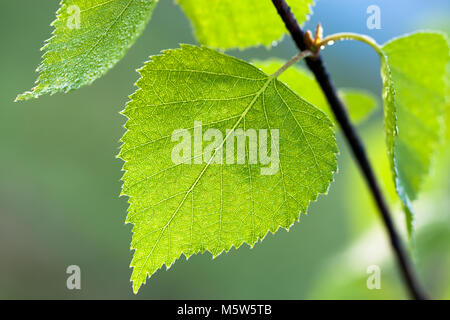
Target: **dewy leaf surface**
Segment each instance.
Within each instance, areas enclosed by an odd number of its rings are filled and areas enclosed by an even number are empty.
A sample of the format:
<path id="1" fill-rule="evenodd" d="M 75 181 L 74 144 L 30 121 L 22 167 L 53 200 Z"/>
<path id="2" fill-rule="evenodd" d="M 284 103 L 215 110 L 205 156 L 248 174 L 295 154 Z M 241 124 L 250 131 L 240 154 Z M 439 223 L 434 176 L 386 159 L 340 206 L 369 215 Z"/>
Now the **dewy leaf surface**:
<path id="1" fill-rule="evenodd" d="M 383 82 L 383 92 L 387 146 L 397 192 L 407 212 L 408 231 L 412 232 L 412 202 L 416 199 L 421 185 L 429 170 L 433 154 L 437 147 L 443 134 L 443 116 L 444 112 L 446 87 L 444 78 L 449 55 L 449 49 L 445 36 L 439 33 L 421 32 L 395 39 L 383 45 L 382 50 L 384 54 L 381 58 L 381 71 Z"/>
<path id="2" fill-rule="evenodd" d="M 131 248 L 135 250 L 131 265 L 134 269 L 131 278 L 135 292 L 155 272 L 164 265 L 168 267 L 183 254 L 187 257 L 197 253 L 208 251 L 215 257 L 233 246 L 238 249 L 244 242 L 252 246 L 270 232 L 275 232 L 281 227 L 287 229 L 307 210 L 309 204 L 321 193 L 326 193 L 336 168 L 337 148 L 331 122 L 325 114 L 301 98 L 279 81 L 245 62 L 204 47 L 182 45 L 181 49 L 165 51 L 163 55 L 155 56 L 140 70 L 141 78 L 137 83 L 138 89 L 132 96 L 123 113 L 128 119 L 120 156 L 124 161 L 123 194 L 129 196 L 128 223 L 134 224 Z M 250 144 L 247 138 L 244 164 L 220 164 L 215 161 L 236 154 L 230 151 L 226 143 L 237 140 L 227 133 L 227 129 L 255 130 L 261 134 L 264 129 L 270 132 L 267 145 L 259 140 L 258 147 L 268 145 L 269 154 L 279 158 L 278 169 L 264 175 L 261 171 L 269 166 L 261 163 L 261 150 L 259 150 L 257 163 L 250 163 Z M 193 138 L 199 132 L 204 134 L 203 151 L 197 151 L 193 140 L 186 157 L 191 163 L 173 163 L 171 156 L 174 147 L 180 143 L 172 134 L 181 128 Z M 223 143 L 207 150 L 212 141 L 206 142 L 206 136 L 212 128 L 224 133 L 222 139 L 212 139 Z M 279 130 L 279 145 L 275 148 L 270 141 L 276 135 L 272 130 Z"/>
<path id="3" fill-rule="evenodd" d="M 66 92 L 91 83 L 105 73 L 119 61 L 141 33 L 151 16 L 154 7 L 158 0 L 62 0 L 57 13 L 57 19 L 51 24 L 54 28 L 53 35 L 41 50 L 45 51 L 42 62 L 37 70 L 40 74 L 35 87 L 30 91 L 18 96 L 16 100 L 25 100 L 38 97 L 44 94 L 53 94 L 59 92 Z"/>
<path id="4" fill-rule="evenodd" d="M 243 48 L 260 45 L 271 46 L 274 41 L 280 40 L 283 35 L 286 31 L 283 22 L 278 15 L 276 9 L 270 0 L 238 0 L 177 0 L 193 24 L 196 36 L 200 43 L 213 47 L 222 49 Z M 288 2 L 299 23 L 305 22 L 311 12 L 310 7 L 314 4 L 314 0 L 290 0 Z"/>
<path id="5" fill-rule="evenodd" d="M 311 72 L 299 66 L 292 66 L 278 78 L 296 93 L 303 98 L 326 113 L 330 118 L 334 120 L 334 116 L 320 87 Z M 364 90 L 358 89 L 339 89 L 339 93 L 353 122 L 360 122 L 366 119 L 375 109 L 377 105 L 377 101 L 373 94 Z M 264 61 L 256 61 L 254 64 L 265 72 L 270 74 L 274 72 L 282 66 L 285 62 L 275 59 Z"/>

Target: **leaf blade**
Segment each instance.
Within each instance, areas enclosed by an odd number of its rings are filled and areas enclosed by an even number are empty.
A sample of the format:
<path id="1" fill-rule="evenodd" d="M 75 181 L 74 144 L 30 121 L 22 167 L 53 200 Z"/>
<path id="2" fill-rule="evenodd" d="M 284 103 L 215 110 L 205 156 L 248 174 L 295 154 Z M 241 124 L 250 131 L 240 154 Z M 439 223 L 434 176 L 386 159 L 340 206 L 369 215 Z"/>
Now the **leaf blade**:
<path id="1" fill-rule="evenodd" d="M 133 271 L 132 279 L 134 292 L 155 272 L 164 265 L 169 267 L 183 254 L 187 257 L 200 252 L 209 251 L 214 256 L 246 243 L 252 246 L 270 232 L 275 232 L 281 227 L 287 229 L 298 219 L 300 212 L 306 212 L 309 202 L 315 200 L 319 193 L 326 193 L 336 168 L 336 143 L 330 121 L 325 114 L 300 98 L 286 86 L 247 63 L 206 48 L 184 45 L 179 49 L 167 51 L 161 56 L 156 56 L 140 70 L 142 78 L 137 82 L 138 88 L 123 112 L 128 118 L 120 156 L 124 161 L 123 194 L 129 196 L 130 207 L 127 222 L 134 224 L 132 247 L 135 251 L 132 263 Z M 185 129 L 192 133 L 199 128 L 195 121 L 201 121 L 203 135 L 209 129 L 218 128 L 228 142 L 227 129 L 280 129 L 279 170 L 275 175 L 261 175 L 263 166 L 258 164 L 221 165 L 210 162 L 174 165 L 170 157 L 173 144 L 170 140 L 174 130 Z"/>
<path id="2" fill-rule="evenodd" d="M 385 117 L 386 140 L 391 167 L 397 192 L 405 208 L 407 227 L 410 236 L 412 236 L 414 219 L 412 202 L 416 200 L 421 186 L 430 169 L 434 153 L 441 140 L 443 130 L 442 119 L 444 111 L 446 86 L 444 78 L 449 57 L 449 48 L 446 38 L 443 34 L 430 32 L 420 32 L 395 39 L 381 46 L 382 53 L 381 60 Z"/>
<path id="3" fill-rule="evenodd" d="M 236 48 L 243 49 L 247 47 L 260 45 L 271 46 L 274 41 L 280 40 L 285 32 L 285 28 L 282 21 L 279 17 L 275 8 L 270 1 L 262 1 L 242 0 L 238 1 L 230 0 L 177 0 L 177 2 L 183 9 L 191 21 L 194 28 L 196 37 L 200 43 L 214 48 L 227 49 Z M 310 12 L 309 7 L 313 5 L 314 0 L 296 0 L 288 3 L 300 24 L 306 21 Z"/>
<path id="4" fill-rule="evenodd" d="M 144 29 L 158 0 L 130 0 L 126 1 L 114 0 L 97 0 L 88 2 L 76 0 L 62 0 L 58 9 L 56 20 L 51 24 L 54 28 L 52 35 L 41 50 L 45 51 L 41 63 L 38 68 L 39 76 L 35 87 L 31 90 L 17 96 L 16 101 L 28 100 L 46 94 L 53 94 L 59 92 L 67 92 L 91 83 L 103 75 L 121 59 Z"/>
<path id="5" fill-rule="evenodd" d="M 304 68 L 297 66 L 292 66 L 278 78 L 287 85 L 296 93 L 324 112 L 335 122 L 334 115 L 329 106 L 325 96 L 319 85 L 310 72 Z M 377 104 L 377 99 L 373 94 L 365 90 L 353 88 L 341 88 L 338 92 L 343 101 L 352 120 L 357 123 L 362 122 L 372 114 L 376 108 Z M 265 61 L 255 61 L 254 64 L 265 72 L 271 74 L 281 67 L 285 63 L 277 59 L 270 59 Z"/>

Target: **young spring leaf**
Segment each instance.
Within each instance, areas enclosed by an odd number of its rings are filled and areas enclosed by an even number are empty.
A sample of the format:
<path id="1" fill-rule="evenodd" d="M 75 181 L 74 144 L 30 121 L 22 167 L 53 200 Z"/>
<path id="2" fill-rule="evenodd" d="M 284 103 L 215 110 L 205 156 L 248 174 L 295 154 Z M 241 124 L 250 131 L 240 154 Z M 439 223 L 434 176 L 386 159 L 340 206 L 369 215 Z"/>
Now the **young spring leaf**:
<path id="1" fill-rule="evenodd" d="M 223 49 L 239 48 L 242 49 L 251 46 L 263 45 L 271 46 L 274 41 L 280 40 L 285 32 L 285 28 L 283 22 L 279 17 L 276 10 L 271 1 L 239 0 L 177 0 L 193 24 L 196 36 L 200 43 L 213 47 Z M 315 0 L 290 0 L 289 4 L 299 23 L 306 22 L 311 7 Z"/>
<path id="2" fill-rule="evenodd" d="M 269 76 L 250 64 L 208 48 L 184 45 L 179 49 L 165 51 L 163 55 L 155 56 L 139 71 L 142 77 L 137 83 L 138 89 L 132 96 L 123 113 L 128 119 L 119 158 L 124 159 L 123 194 L 129 196 L 128 223 L 134 224 L 131 248 L 135 250 L 131 265 L 134 269 L 131 279 L 135 293 L 148 277 L 164 265 L 168 267 L 183 254 L 187 257 L 200 252 L 210 251 L 214 257 L 225 251 L 240 247 L 244 242 L 252 246 L 270 232 L 274 233 L 281 227 L 287 229 L 306 211 L 309 204 L 321 193 L 326 193 L 336 168 L 337 148 L 331 122 L 325 114 L 301 98 L 273 76 Z M 242 149 L 234 136 L 226 129 L 248 134 Z M 179 155 L 180 138 L 184 144 L 183 161 L 174 161 L 173 154 Z M 251 141 L 252 132 L 259 135 L 257 149 Z M 261 161 L 270 153 L 271 164 Z M 239 164 L 237 158 L 243 151 L 245 155 Z M 266 139 L 260 137 L 262 132 L 267 132 Z M 236 141 L 236 148 L 229 148 L 228 142 L 234 146 Z"/>
<path id="3" fill-rule="evenodd" d="M 26 92 L 18 96 L 15 101 L 24 100 L 38 97 L 45 94 L 53 94 L 59 92 L 67 92 L 91 83 L 112 68 L 124 55 L 144 29 L 158 0 L 94 0 L 90 1 L 72 0 L 62 0 L 57 13 L 57 19 L 51 24 L 54 28 L 53 35 L 41 50 L 45 51 L 42 62 L 37 70 L 40 74 L 35 86 L 30 92 Z"/>
<path id="4" fill-rule="evenodd" d="M 307 70 L 301 67 L 296 66 L 292 66 L 278 78 L 296 93 L 303 98 L 326 113 L 330 118 L 334 120 L 334 116 L 320 87 L 312 74 Z M 377 105 L 377 101 L 374 95 L 364 90 L 358 89 L 340 89 L 339 94 L 343 100 L 353 122 L 361 122 L 367 118 L 375 109 Z M 283 65 L 282 61 L 274 59 L 266 61 L 257 61 L 253 63 L 267 73 L 273 73 Z"/>
<path id="5" fill-rule="evenodd" d="M 446 67 L 449 57 L 449 49 L 445 36 L 438 33 L 421 32 L 395 39 L 382 46 L 381 71 L 383 82 L 383 92 L 386 135 L 388 152 L 397 192 L 405 208 L 409 232 L 412 232 L 413 211 L 411 203 L 416 199 L 421 185 L 429 170 L 433 154 L 443 134 L 443 118 L 445 103 L 446 86 L 444 78 L 446 73 Z"/>

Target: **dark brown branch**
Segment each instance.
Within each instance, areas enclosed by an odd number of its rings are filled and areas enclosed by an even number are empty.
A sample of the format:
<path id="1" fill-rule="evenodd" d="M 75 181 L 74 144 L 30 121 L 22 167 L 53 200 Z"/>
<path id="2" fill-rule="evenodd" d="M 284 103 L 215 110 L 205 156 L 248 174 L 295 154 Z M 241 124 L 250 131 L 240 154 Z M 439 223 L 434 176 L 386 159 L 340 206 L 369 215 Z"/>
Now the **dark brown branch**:
<path id="1" fill-rule="evenodd" d="M 366 181 L 375 200 L 388 233 L 393 250 L 396 256 L 406 284 L 409 290 L 411 297 L 415 299 L 425 299 L 426 297 L 421 288 L 415 275 L 413 267 L 400 237 L 393 223 L 389 209 L 384 199 L 363 145 L 355 129 L 350 121 L 344 105 L 338 96 L 337 91 L 330 77 L 320 56 L 313 58 L 307 58 L 306 63 L 315 76 L 330 105 L 335 117 L 341 128 Z M 296 45 L 300 51 L 307 50 L 304 40 L 304 34 L 295 18 L 285 0 L 272 0 L 272 1 Z"/>

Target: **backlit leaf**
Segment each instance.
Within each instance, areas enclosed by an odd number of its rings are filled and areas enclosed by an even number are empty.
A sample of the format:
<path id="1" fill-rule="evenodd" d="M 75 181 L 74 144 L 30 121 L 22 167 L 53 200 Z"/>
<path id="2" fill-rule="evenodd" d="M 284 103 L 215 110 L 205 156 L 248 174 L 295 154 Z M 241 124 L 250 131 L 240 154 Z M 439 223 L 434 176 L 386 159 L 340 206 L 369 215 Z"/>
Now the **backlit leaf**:
<path id="1" fill-rule="evenodd" d="M 200 43 L 213 47 L 222 49 L 239 48 L 243 49 L 247 47 L 260 45 L 271 46 L 274 41 L 279 41 L 286 31 L 283 22 L 277 13 L 276 9 L 270 0 L 241 0 L 237 1 L 233 0 L 177 0 L 193 24 L 196 36 Z M 314 0 L 290 0 L 288 2 L 299 23 L 307 21 L 308 15 L 311 11 L 309 7 L 313 5 Z"/>
<path id="2" fill-rule="evenodd" d="M 55 21 L 51 24 L 54 28 L 53 35 L 41 50 L 45 51 L 42 62 L 36 71 L 40 74 L 35 87 L 29 92 L 19 95 L 16 100 L 25 100 L 38 97 L 44 94 L 53 94 L 59 92 L 67 92 L 91 83 L 104 74 L 119 61 L 141 33 L 151 16 L 154 7 L 158 0 L 62 0 Z"/>
<path id="3" fill-rule="evenodd" d="M 245 62 L 207 48 L 185 45 L 179 49 L 165 51 L 163 55 L 155 56 L 140 70 L 141 78 L 137 83 L 138 89 L 132 96 L 123 113 L 128 119 L 120 156 L 124 160 L 123 193 L 129 197 L 128 223 L 134 224 L 131 248 L 135 250 L 131 265 L 134 269 L 131 279 L 135 293 L 144 282 L 162 266 L 170 267 L 183 253 L 186 257 L 209 250 L 214 257 L 244 243 L 253 246 L 270 232 L 275 233 L 280 227 L 287 229 L 307 211 L 309 203 L 327 191 L 336 169 L 337 148 L 331 122 L 325 114 L 298 96 L 280 81 Z M 234 162 L 239 149 L 230 150 L 227 144 L 236 140 L 226 129 L 240 130 L 249 133 L 253 130 L 258 133 L 258 148 L 252 148 L 249 140 L 245 147 L 245 162 L 230 164 L 226 158 L 230 155 Z M 190 143 L 184 154 L 184 162 L 175 162 L 172 154 L 182 135 Z M 222 136 L 209 142 L 204 138 L 213 130 L 219 130 Z M 262 164 L 261 157 L 269 153 L 272 158 L 271 164 Z M 252 162 L 252 150 L 258 153 L 258 161 Z M 261 132 L 268 132 L 267 140 L 261 137 Z M 203 155 L 197 145 L 203 141 Z M 262 146 L 267 146 L 267 152 L 261 150 Z M 279 143 L 273 143 L 277 135 Z"/>
<path id="4" fill-rule="evenodd" d="M 412 203 L 417 197 L 421 185 L 429 171 L 433 156 L 443 134 L 443 119 L 446 89 L 445 81 L 446 67 L 449 57 L 449 49 L 445 36 L 439 33 L 420 32 L 395 39 L 382 46 L 381 69 L 383 84 L 383 92 L 386 135 L 388 152 L 397 192 L 405 208 L 407 215 L 408 231 L 412 232 L 413 213 Z"/>
<path id="5" fill-rule="evenodd" d="M 326 113 L 331 119 L 335 118 L 320 87 L 312 74 L 307 70 L 301 67 L 296 66 L 292 66 L 281 75 L 279 79 L 291 88 L 295 92 L 306 100 Z M 366 119 L 375 109 L 377 105 L 377 101 L 373 94 L 364 90 L 363 89 L 340 89 L 339 93 L 349 113 L 351 119 L 355 122 L 360 122 Z M 259 67 L 265 72 L 270 74 L 274 72 L 282 66 L 284 62 L 274 59 L 266 61 L 256 61 L 255 65 Z"/>

